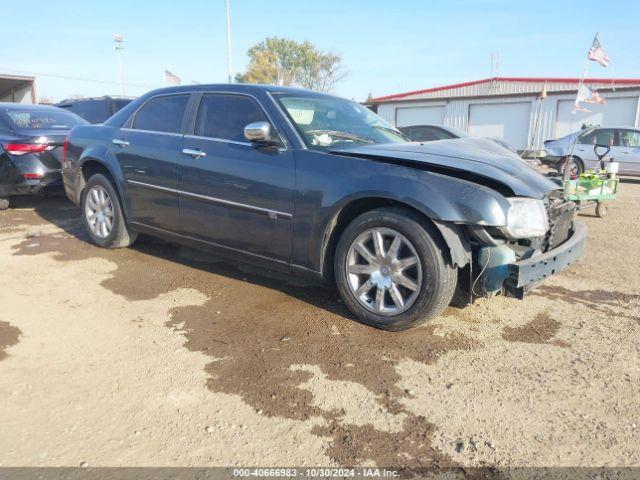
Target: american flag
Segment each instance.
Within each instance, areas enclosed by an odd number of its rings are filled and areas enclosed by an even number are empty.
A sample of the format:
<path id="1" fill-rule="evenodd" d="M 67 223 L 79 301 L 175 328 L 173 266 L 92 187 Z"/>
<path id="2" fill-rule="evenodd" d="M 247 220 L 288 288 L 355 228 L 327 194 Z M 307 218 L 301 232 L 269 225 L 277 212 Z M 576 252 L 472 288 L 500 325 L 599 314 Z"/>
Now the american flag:
<path id="1" fill-rule="evenodd" d="M 165 70 L 165 81 L 170 84 L 179 85 L 181 84 L 181 78 L 167 70 Z"/>
<path id="2" fill-rule="evenodd" d="M 608 67 L 608 66 L 611 61 L 609 57 L 608 57 L 599 40 L 599 35 L 600 34 L 596 33 L 593 43 L 588 53 L 588 59 L 597 62 L 604 67 Z"/>

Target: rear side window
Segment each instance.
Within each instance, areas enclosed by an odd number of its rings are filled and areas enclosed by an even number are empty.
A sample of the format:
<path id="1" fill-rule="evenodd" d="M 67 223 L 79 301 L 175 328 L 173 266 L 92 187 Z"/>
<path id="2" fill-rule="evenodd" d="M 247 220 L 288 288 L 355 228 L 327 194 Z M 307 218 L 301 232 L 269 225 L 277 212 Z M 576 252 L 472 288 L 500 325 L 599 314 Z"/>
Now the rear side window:
<path id="1" fill-rule="evenodd" d="M 249 97 L 238 95 L 208 94 L 203 96 L 198 112 L 196 123 L 195 134 L 199 136 L 235 141 L 246 141 L 244 134 L 244 127 L 250 123 L 261 121 L 269 121 L 263 110 L 254 100 Z"/>
<path id="2" fill-rule="evenodd" d="M 157 97 L 150 100 L 134 115 L 132 127 L 134 129 L 172 133 L 179 133 L 189 98 L 189 93 L 182 95 L 174 95 Z"/>
<path id="3" fill-rule="evenodd" d="M 101 123 L 111 116 L 108 107 L 108 101 L 105 99 L 98 99 L 94 100 L 82 100 L 59 106 L 74 113 L 85 119 L 92 124 Z"/>
<path id="4" fill-rule="evenodd" d="M 626 130 L 619 130 L 620 142 L 620 146 L 625 147 L 636 148 L 640 148 L 640 132 L 636 131 Z"/>

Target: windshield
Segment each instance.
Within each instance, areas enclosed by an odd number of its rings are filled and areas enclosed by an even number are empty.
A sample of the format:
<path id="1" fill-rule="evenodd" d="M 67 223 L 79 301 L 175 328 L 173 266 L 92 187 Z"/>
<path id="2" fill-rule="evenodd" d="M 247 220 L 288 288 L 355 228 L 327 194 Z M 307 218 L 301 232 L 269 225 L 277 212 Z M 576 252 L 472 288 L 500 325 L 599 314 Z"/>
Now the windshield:
<path id="1" fill-rule="evenodd" d="M 297 96 L 281 95 L 276 98 L 285 110 L 304 140 L 307 146 L 311 148 L 326 149 L 332 147 L 353 144 L 396 143 L 411 141 L 405 135 L 383 120 L 366 107 L 355 102 L 332 97 Z"/>
<path id="2" fill-rule="evenodd" d="M 56 129 L 65 130 L 71 129 L 74 126 L 88 123 L 76 115 L 63 111 L 57 111 L 57 109 L 29 110 L 24 110 L 9 110 L 5 112 L 14 129 L 25 130 L 52 130 Z"/>

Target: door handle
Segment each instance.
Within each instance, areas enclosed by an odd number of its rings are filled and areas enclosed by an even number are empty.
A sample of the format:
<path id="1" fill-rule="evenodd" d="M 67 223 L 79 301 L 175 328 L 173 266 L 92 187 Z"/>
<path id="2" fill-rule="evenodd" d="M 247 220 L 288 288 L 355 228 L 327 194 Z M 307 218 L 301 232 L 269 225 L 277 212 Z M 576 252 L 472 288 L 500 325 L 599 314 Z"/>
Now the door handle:
<path id="1" fill-rule="evenodd" d="M 206 156 L 206 152 L 200 150 L 188 149 L 183 149 L 182 152 L 185 155 L 190 156 L 194 158 L 198 158 Z"/>
<path id="2" fill-rule="evenodd" d="M 112 143 L 121 147 L 128 146 L 130 142 L 123 140 L 118 139 L 114 139 L 113 138 Z"/>

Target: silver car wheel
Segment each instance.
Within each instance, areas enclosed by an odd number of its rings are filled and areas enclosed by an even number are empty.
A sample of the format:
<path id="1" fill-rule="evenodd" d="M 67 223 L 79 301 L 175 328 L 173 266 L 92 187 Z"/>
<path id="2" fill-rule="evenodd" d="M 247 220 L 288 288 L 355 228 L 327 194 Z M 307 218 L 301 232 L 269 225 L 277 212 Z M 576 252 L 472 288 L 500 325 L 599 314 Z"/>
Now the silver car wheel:
<path id="1" fill-rule="evenodd" d="M 95 185 L 86 193 L 85 208 L 85 214 L 88 225 L 91 231 L 96 237 L 104 239 L 108 237 L 112 232 L 114 220 L 114 210 L 111 198 L 105 188 L 99 185 Z"/>
<path id="2" fill-rule="evenodd" d="M 359 303 L 368 310 L 380 315 L 389 316 L 397 315 L 407 310 L 414 304 L 422 285 L 422 269 L 420 259 L 414 247 L 408 239 L 398 232 L 389 228 L 372 228 L 361 233 L 350 245 L 345 263 L 346 273 L 350 290 Z"/>

